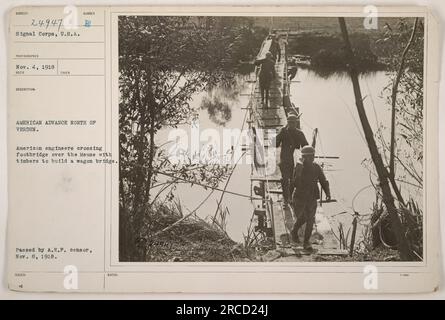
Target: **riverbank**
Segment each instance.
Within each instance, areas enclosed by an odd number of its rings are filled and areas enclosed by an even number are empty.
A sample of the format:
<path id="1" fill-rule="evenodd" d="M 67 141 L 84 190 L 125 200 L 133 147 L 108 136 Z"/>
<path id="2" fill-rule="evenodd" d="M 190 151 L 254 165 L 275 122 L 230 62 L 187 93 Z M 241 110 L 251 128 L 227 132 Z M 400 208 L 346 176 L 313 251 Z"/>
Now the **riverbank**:
<path id="1" fill-rule="evenodd" d="M 182 210 L 179 206 L 173 207 L 162 205 L 156 205 L 155 209 L 150 210 L 146 213 L 145 230 L 150 232 L 146 234 L 138 235 L 140 251 L 128 260 L 132 261 L 153 262 L 235 262 L 250 261 L 242 245 L 234 241 L 222 230 L 217 226 L 210 223 L 194 215 L 184 218 Z"/>
<path id="2" fill-rule="evenodd" d="M 273 243 L 262 243 L 255 247 L 245 248 L 244 245 L 233 240 L 221 228 L 193 215 L 181 221 L 184 217 L 179 209 L 162 205 L 158 205 L 156 210 L 147 212 L 146 230 L 150 230 L 151 237 L 142 234 L 139 238 L 139 256 L 130 257 L 129 261 L 150 262 L 314 262 L 318 261 L 333 262 L 380 261 L 400 261 L 400 257 L 397 251 L 380 246 L 368 252 L 356 252 L 352 255 L 318 254 L 315 250 L 314 254 L 305 254 L 299 250 L 290 248 L 286 249 L 274 249 Z M 140 254 L 146 258 L 141 259 Z"/>
<path id="3" fill-rule="evenodd" d="M 332 73 L 348 71 L 348 62 L 344 48 L 344 42 L 340 34 L 315 31 L 307 31 L 291 37 L 288 42 L 288 56 L 301 55 L 310 57 L 310 69 L 322 75 L 328 75 Z M 365 73 L 375 71 L 382 71 L 387 70 L 386 57 L 377 55 L 375 44 L 378 39 L 378 35 L 371 36 L 367 34 L 357 32 L 350 35 L 351 42 L 355 53 L 356 60 L 355 62 L 359 72 Z"/>

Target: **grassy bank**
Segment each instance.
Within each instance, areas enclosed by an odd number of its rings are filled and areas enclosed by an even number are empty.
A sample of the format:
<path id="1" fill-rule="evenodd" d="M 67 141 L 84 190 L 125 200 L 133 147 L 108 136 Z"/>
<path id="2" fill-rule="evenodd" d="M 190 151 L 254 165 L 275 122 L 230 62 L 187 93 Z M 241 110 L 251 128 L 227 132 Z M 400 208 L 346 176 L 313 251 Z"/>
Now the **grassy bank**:
<path id="1" fill-rule="evenodd" d="M 247 259 L 247 255 L 241 245 L 230 239 L 226 233 L 218 227 L 202 219 L 195 215 L 188 217 L 179 223 L 174 224 L 183 218 L 182 211 L 179 206 L 156 205 L 155 207 L 146 210 L 143 232 L 139 235 L 130 240 L 125 239 L 124 232 L 121 233 L 121 244 L 126 242 L 128 247 L 133 243 L 137 243 L 138 250 L 126 250 L 133 251 L 125 260 L 130 261 L 153 262 L 228 262 L 243 261 Z"/>

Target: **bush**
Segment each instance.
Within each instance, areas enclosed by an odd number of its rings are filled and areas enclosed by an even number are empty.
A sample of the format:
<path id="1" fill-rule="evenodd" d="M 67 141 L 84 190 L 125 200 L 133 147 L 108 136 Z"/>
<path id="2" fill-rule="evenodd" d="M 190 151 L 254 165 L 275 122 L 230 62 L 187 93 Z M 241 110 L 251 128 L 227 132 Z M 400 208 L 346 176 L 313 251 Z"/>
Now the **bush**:
<path id="1" fill-rule="evenodd" d="M 193 215 L 166 231 L 160 233 L 158 232 L 170 226 L 183 217 L 179 207 L 174 205 L 157 204 L 146 209 L 144 225 L 141 229 L 141 234 L 134 236 L 132 242 L 127 241 L 126 245 L 130 245 L 134 250 L 125 250 L 131 253 L 125 260 L 122 256 L 120 261 L 142 261 L 146 262 L 185 261 L 201 262 L 210 261 L 240 261 L 248 256 L 243 250 L 233 250 L 237 243 L 230 239 L 225 232 L 201 219 Z M 124 240 L 124 234 L 120 234 L 121 245 Z"/>
<path id="2" fill-rule="evenodd" d="M 406 206 L 399 209 L 399 217 L 405 229 L 405 233 L 409 246 L 415 257 L 420 261 L 423 259 L 423 214 L 417 203 L 411 198 Z M 391 250 L 397 249 L 397 239 L 391 227 L 390 219 L 384 206 L 380 203 L 379 205 L 374 204 L 371 219 L 372 233 L 372 250 L 384 247 Z"/>

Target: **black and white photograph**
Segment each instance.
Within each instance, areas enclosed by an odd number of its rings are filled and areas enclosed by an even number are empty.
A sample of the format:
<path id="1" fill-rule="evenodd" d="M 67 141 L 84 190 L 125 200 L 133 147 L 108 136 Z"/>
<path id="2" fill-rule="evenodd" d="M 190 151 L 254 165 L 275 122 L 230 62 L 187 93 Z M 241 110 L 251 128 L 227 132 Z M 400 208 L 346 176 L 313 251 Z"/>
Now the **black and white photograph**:
<path id="1" fill-rule="evenodd" d="M 119 15 L 118 20 L 119 129 L 119 262 L 266 262 L 270 263 L 341 262 L 421 262 L 424 258 L 424 20 L 420 17 L 340 17 Z"/>

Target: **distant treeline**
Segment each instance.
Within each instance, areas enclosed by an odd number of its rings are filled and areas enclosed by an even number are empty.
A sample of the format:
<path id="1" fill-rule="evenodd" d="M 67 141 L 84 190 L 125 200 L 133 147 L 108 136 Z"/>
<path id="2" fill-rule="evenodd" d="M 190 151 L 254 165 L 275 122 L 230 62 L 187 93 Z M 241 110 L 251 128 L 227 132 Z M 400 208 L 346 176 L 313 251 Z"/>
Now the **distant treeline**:
<path id="1" fill-rule="evenodd" d="M 289 54 L 297 54 L 311 56 L 311 68 L 321 73 L 325 73 L 341 71 L 346 71 L 349 62 L 346 58 L 344 47 L 344 42 L 339 34 L 330 34 L 314 32 L 303 33 L 289 40 L 288 50 Z M 356 58 L 355 62 L 360 72 L 383 70 L 385 69 L 384 57 L 377 56 L 372 45 L 375 40 L 366 34 L 360 33 L 352 33 L 350 36 Z"/>
<path id="2" fill-rule="evenodd" d="M 253 23 L 254 26 L 277 29 L 287 29 L 295 31 L 305 31 L 320 32 L 340 35 L 340 31 L 338 17 L 259 17 L 252 17 Z M 373 35 L 383 32 L 386 25 L 393 25 L 397 23 L 400 18 L 398 17 L 378 17 L 377 22 L 377 29 L 366 29 L 364 25 L 364 17 L 350 17 L 345 19 L 350 33 L 363 33 Z"/>

